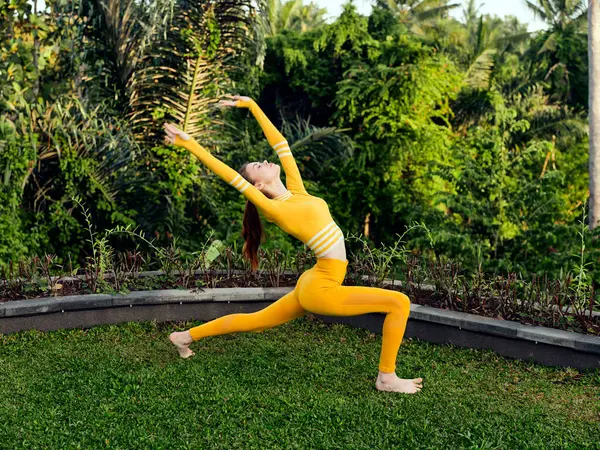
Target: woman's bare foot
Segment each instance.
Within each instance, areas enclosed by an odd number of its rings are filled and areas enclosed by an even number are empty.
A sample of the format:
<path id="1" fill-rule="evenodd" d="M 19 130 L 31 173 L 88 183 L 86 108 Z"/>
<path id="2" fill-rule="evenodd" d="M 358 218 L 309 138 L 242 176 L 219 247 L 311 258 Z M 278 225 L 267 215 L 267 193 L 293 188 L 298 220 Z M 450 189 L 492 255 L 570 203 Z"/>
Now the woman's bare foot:
<path id="1" fill-rule="evenodd" d="M 376 384 L 376 388 L 381 391 L 392 392 L 397 392 L 411 394 L 419 392 L 422 388 L 422 378 L 410 379 L 401 379 L 394 373 L 389 373 L 379 372 Z"/>
<path id="2" fill-rule="evenodd" d="M 189 349 L 189 345 L 193 342 L 193 340 L 188 330 L 184 332 L 174 332 L 170 334 L 169 338 L 172 343 L 176 346 L 180 356 L 183 358 L 188 358 L 195 355 L 195 353 Z"/>

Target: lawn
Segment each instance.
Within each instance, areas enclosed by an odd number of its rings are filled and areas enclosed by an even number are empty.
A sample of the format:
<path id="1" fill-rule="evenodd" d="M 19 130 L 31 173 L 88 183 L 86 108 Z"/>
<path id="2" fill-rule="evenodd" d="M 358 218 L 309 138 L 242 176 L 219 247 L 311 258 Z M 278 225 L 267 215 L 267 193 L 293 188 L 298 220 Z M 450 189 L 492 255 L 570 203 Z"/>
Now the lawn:
<path id="1" fill-rule="evenodd" d="M 402 377 L 423 376 L 425 389 L 415 396 L 377 392 L 374 387 L 381 337 L 364 330 L 301 319 L 264 333 L 232 335 L 207 339 L 194 345 L 196 356 L 189 360 L 180 360 L 166 338 L 176 324 L 130 324 L 45 333 L 31 332 L 0 336 L 0 448 L 121 448 L 207 449 L 320 448 L 394 449 L 439 448 L 507 449 L 520 448 L 600 448 L 600 371 L 586 374 L 505 359 L 488 351 L 461 349 L 409 340 L 404 342 L 399 358 L 398 374 Z"/>

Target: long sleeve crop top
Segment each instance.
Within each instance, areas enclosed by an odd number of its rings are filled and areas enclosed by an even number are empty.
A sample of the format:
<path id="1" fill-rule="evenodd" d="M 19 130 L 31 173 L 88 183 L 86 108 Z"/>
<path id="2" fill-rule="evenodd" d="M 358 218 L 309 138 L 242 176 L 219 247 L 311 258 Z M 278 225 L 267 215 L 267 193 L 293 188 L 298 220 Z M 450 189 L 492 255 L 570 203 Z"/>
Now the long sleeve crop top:
<path id="1" fill-rule="evenodd" d="M 286 232 L 300 240 L 314 252 L 316 257 L 320 257 L 326 254 L 335 244 L 344 239 L 343 233 L 332 218 L 327 203 L 322 199 L 308 194 L 302 181 L 298 167 L 286 140 L 254 101 L 237 101 L 236 106 L 248 108 L 257 120 L 261 127 L 269 143 L 277 154 L 286 175 L 286 182 L 287 192 L 273 199 L 267 197 L 247 181 L 237 172 L 213 156 L 192 138 L 188 140 L 184 140 L 177 136 L 175 140 L 175 145 L 183 147 L 192 153 L 213 172 L 226 182 L 233 186 L 260 210 L 269 222 L 273 222 Z"/>

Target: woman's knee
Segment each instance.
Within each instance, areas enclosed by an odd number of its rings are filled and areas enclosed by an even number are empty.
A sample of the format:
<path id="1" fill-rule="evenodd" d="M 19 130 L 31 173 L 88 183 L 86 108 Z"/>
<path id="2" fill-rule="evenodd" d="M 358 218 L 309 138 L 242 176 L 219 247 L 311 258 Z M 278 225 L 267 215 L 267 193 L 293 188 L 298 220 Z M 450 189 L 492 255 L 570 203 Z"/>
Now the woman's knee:
<path id="1" fill-rule="evenodd" d="M 400 312 L 408 315 L 410 312 L 410 307 L 411 303 L 409 297 L 406 295 L 400 292 L 396 291 L 394 291 L 395 301 L 399 311 Z"/>

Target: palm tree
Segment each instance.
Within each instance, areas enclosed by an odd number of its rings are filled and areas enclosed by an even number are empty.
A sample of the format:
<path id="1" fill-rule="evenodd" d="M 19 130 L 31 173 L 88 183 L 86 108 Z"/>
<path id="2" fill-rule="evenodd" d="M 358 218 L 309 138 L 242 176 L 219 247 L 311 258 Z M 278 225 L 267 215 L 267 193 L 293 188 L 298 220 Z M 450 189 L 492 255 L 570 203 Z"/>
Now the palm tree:
<path id="1" fill-rule="evenodd" d="M 311 125 L 309 120 L 297 117 L 291 121 L 283 119 L 281 126 L 282 134 L 286 136 L 294 153 L 297 157 L 304 172 L 309 178 L 316 179 L 326 170 L 352 157 L 354 151 L 352 140 L 339 129 L 332 127 L 318 127 Z"/>
<path id="2" fill-rule="evenodd" d="M 264 36 L 258 20 L 265 9 L 263 0 L 209 0 L 202 2 L 191 2 L 187 0 L 157 0 L 152 2 L 135 0 L 83 0 L 80 14 L 90 19 L 87 34 L 92 39 L 92 59 L 104 61 L 100 79 L 108 79 L 112 97 L 118 99 L 115 106 L 126 113 L 140 140 L 151 141 L 159 134 L 160 124 L 166 120 L 176 122 L 185 130 L 196 137 L 209 132 L 214 123 L 208 119 L 209 105 L 216 102 L 227 84 L 230 72 L 260 59 L 264 51 Z"/>
<path id="3" fill-rule="evenodd" d="M 526 0 L 527 5 L 535 15 L 547 23 L 553 32 L 564 31 L 574 26 L 582 30 L 586 21 L 587 15 L 587 8 L 585 4 L 585 0 L 535 0 L 537 1 Z"/>
<path id="4" fill-rule="evenodd" d="M 304 5 L 302 0 L 289 0 L 285 3 L 281 3 L 281 0 L 269 0 L 268 4 L 269 14 L 268 13 L 269 21 L 268 27 L 270 35 L 275 35 L 284 30 L 293 30 L 299 32 L 305 32 L 318 27 L 325 23 L 325 15 L 328 11 L 324 8 L 320 8 L 314 2 Z"/>
<path id="5" fill-rule="evenodd" d="M 541 64 L 537 64 L 533 67 L 541 73 L 533 77 L 542 80 L 550 80 L 553 85 L 554 99 L 561 101 L 569 101 L 580 106 L 585 105 L 584 94 L 579 92 L 583 87 L 585 75 L 585 62 L 581 56 L 582 48 L 585 44 L 585 26 L 587 14 L 586 0 L 526 0 L 526 4 L 533 12 L 535 16 L 545 21 L 549 26 L 548 30 L 543 31 L 538 34 L 530 50 L 530 58 L 539 61 L 541 56 Z M 578 79 L 573 82 L 574 77 Z"/>
<path id="6" fill-rule="evenodd" d="M 317 4 L 312 2 L 307 5 L 302 5 L 297 13 L 292 20 L 292 29 L 301 32 L 305 32 L 318 27 L 325 23 L 325 19 L 324 17 L 327 12 L 326 8 L 319 8 Z"/>
<path id="7" fill-rule="evenodd" d="M 31 133 L 37 134 L 40 140 L 36 149 L 38 163 L 31 167 L 23 181 L 23 185 L 32 210 L 38 212 L 45 208 L 47 203 L 68 202 L 70 191 L 64 187 L 70 184 L 79 188 L 90 188 L 99 194 L 105 200 L 111 203 L 115 202 L 118 193 L 123 191 L 128 182 L 125 169 L 139 150 L 125 123 L 116 122 L 113 118 L 110 123 L 103 118 L 104 112 L 101 106 L 89 107 L 83 104 L 73 95 L 63 95 L 59 100 L 53 103 L 40 102 L 29 110 L 28 122 Z M 86 161 L 81 164 L 76 179 L 65 182 L 63 171 L 70 170 L 60 166 L 61 159 L 66 160 L 74 155 L 77 162 Z"/>
<path id="8" fill-rule="evenodd" d="M 90 42 L 87 49 L 89 61 L 97 62 L 102 61 L 103 67 L 101 72 L 95 77 L 99 80 L 103 80 L 109 93 L 103 92 L 104 96 L 118 98 L 121 107 L 126 98 L 129 82 L 134 72 L 147 53 L 151 39 L 165 28 L 169 24 L 175 0 L 158 0 L 149 4 L 132 0 L 87 0 L 81 2 L 78 14 L 86 18 L 89 26 L 85 28 L 85 33 Z"/>
<path id="9" fill-rule="evenodd" d="M 425 29 L 434 21 L 447 16 L 448 12 L 452 9 L 460 6 L 458 3 L 448 4 L 449 0 L 378 0 L 380 5 L 387 8 L 395 15 L 399 22 L 418 35 L 425 35 Z"/>
<path id="10" fill-rule="evenodd" d="M 259 52 L 263 37 L 256 35 L 255 18 L 257 14 L 251 5 L 251 0 L 213 0 L 204 2 L 182 3 L 165 33 L 154 37 L 147 54 L 129 83 L 130 94 L 129 101 L 130 119 L 141 138 L 152 139 L 160 132 L 160 124 L 167 120 L 177 123 L 183 130 L 197 138 L 208 137 L 216 124 L 208 118 L 210 108 L 230 87 L 229 74 L 255 62 L 254 58 Z"/>
<path id="11" fill-rule="evenodd" d="M 469 0 L 463 9 L 463 19 L 462 23 L 454 19 L 443 19 L 431 24 L 429 34 L 434 44 L 440 51 L 452 53 L 455 59 L 459 61 L 465 70 L 466 76 L 465 82 L 469 87 L 477 89 L 489 89 L 493 70 L 498 58 L 507 50 L 513 50 L 516 44 L 522 42 L 522 35 L 527 29 L 514 18 L 507 21 L 480 14 L 475 0 Z"/>
<path id="12" fill-rule="evenodd" d="M 589 158 L 590 198 L 589 227 L 593 229 L 600 225 L 600 127 L 598 123 L 600 119 L 600 85 L 599 81 L 600 77 L 600 2 L 597 0 L 589 0 L 588 25 L 589 30 L 588 37 L 589 71 L 589 121 L 590 153 Z"/>
<path id="13" fill-rule="evenodd" d="M 272 36 L 290 27 L 291 25 L 292 18 L 300 8 L 302 4 L 302 0 L 289 0 L 284 4 L 279 0 L 268 0 L 268 19 L 267 28 L 270 32 L 268 34 Z"/>
<path id="14" fill-rule="evenodd" d="M 470 14 L 466 18 L 466 61 L 468 65 L 468 69 L 466 75 L 466 81 L 469 86 L 476 88 L 488 88 L 493 67 L 494 67 L 494 58 L 497 52 L 497 46 L 500 35 L 500 24 L 487 20 L 482 14 L 478 18 L 474 15 Z M 470 5 L 474 4 L 474 0 L 470 0 Z"/>

